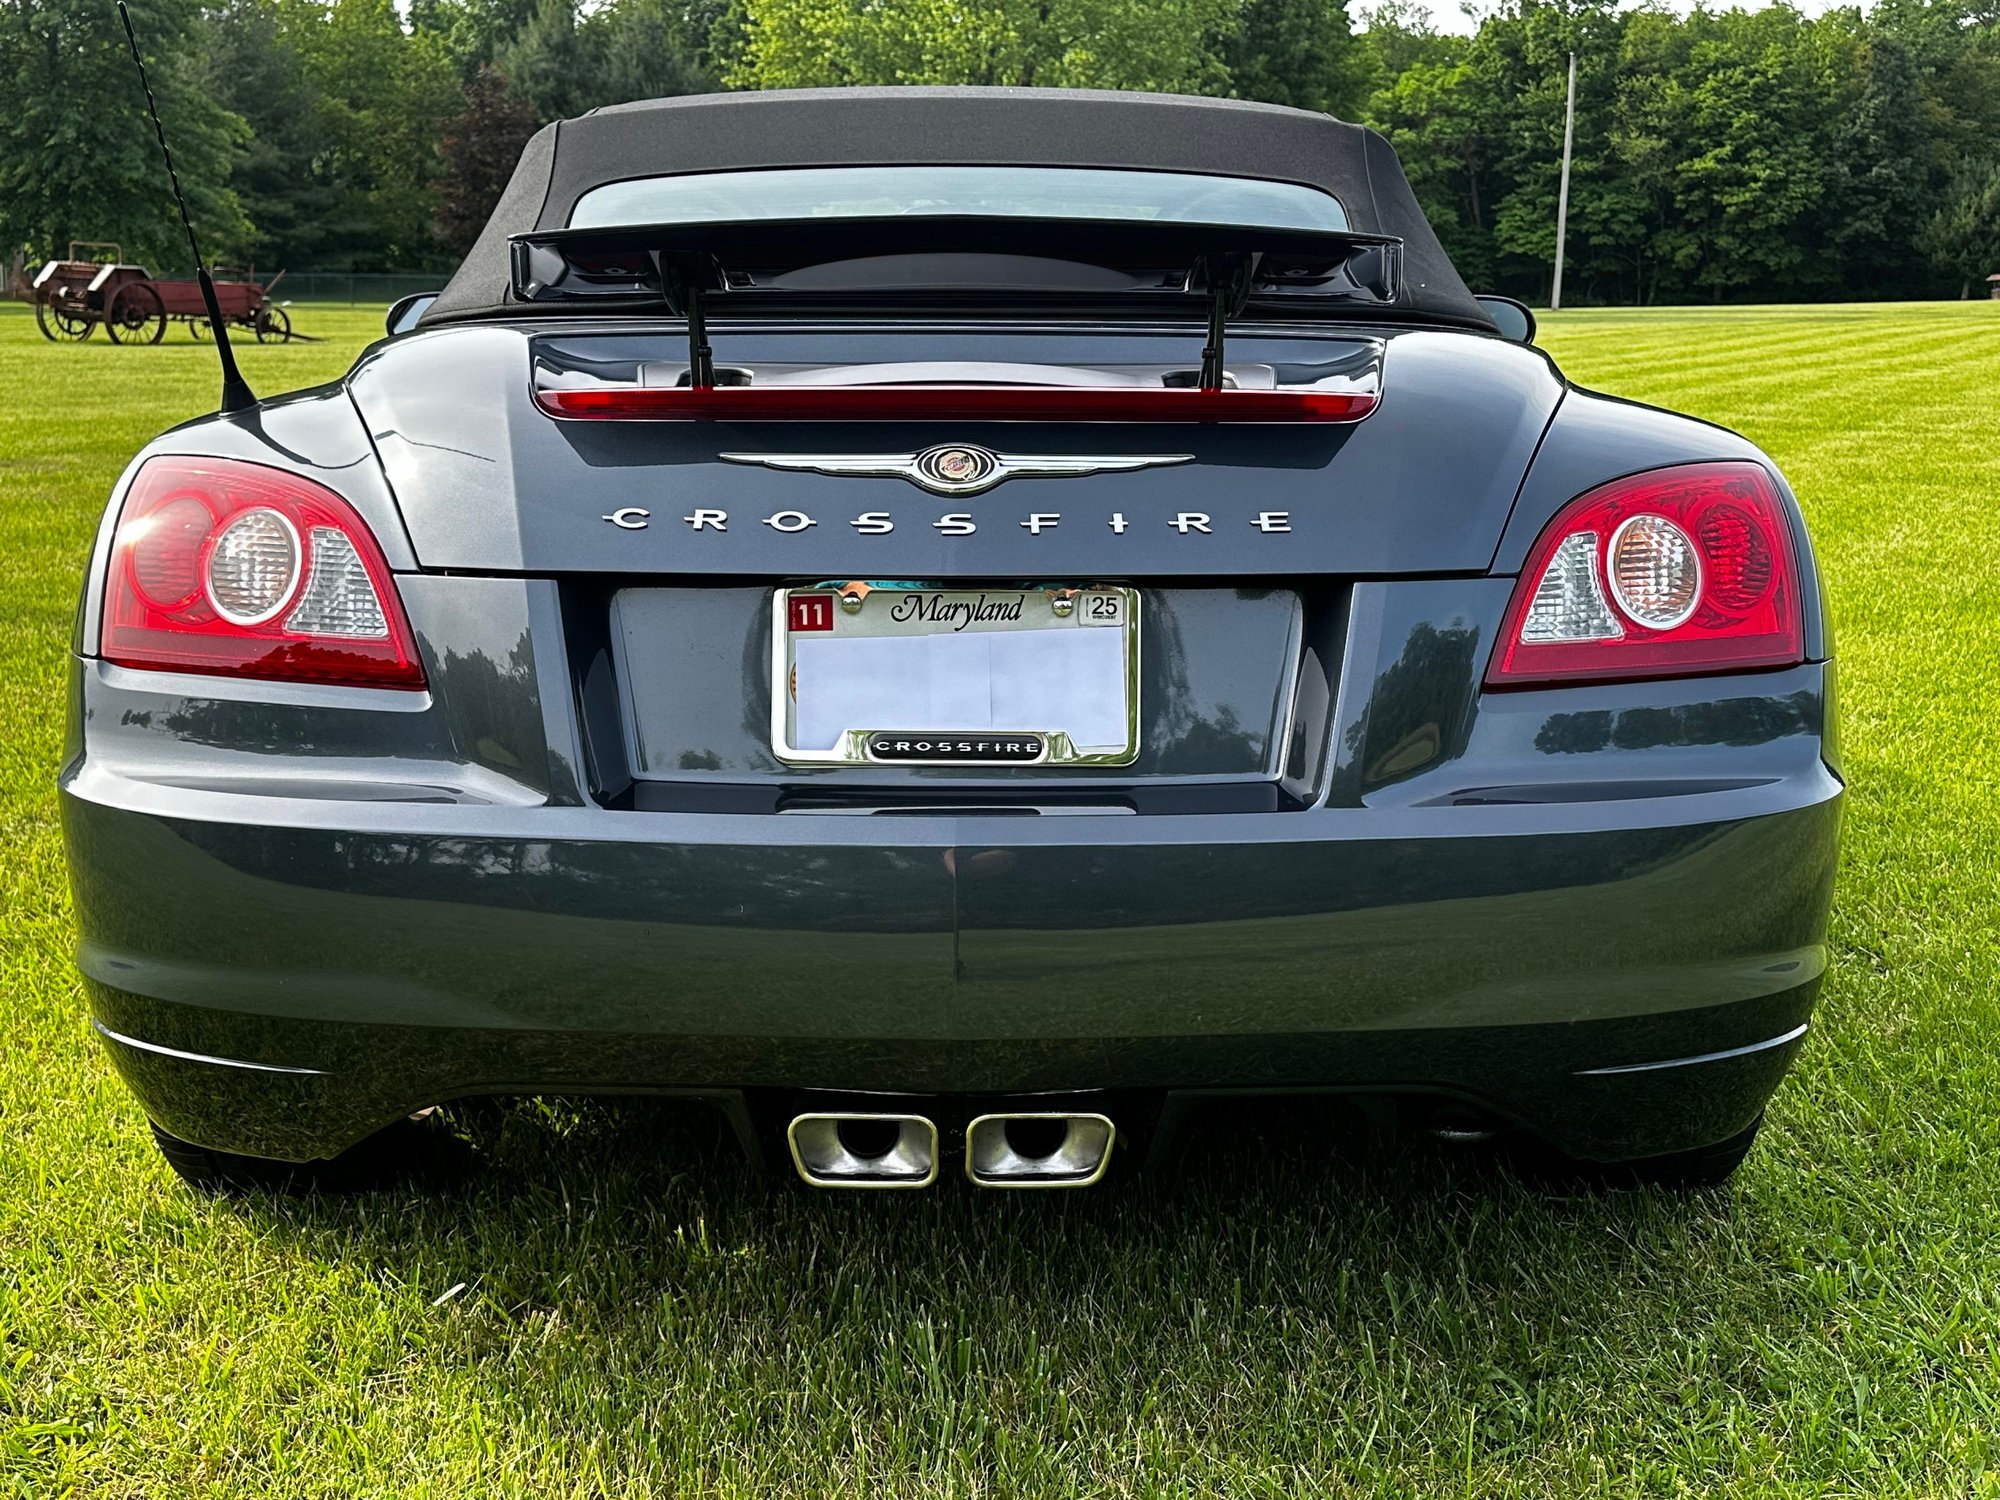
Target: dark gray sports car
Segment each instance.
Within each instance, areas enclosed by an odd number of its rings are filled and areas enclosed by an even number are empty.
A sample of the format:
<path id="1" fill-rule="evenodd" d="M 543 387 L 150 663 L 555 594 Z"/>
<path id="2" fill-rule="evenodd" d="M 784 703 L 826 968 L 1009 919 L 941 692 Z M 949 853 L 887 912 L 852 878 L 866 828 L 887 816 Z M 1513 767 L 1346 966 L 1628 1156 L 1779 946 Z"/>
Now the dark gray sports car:
<path id="1" fill-rule="evenodd" d="M 1822 595 L 1797 504 L 1768 458 L 1724 429 L 1576 389 L 1534 348 L 1527 310 L 1465 290 L 1381 136 L 1305 111 L 1161 96 L 928 88 L 694 98 L 608 109 L 537 134 L 483 236 L 441 295 L 406 306 L 342 381 L 180 426 L 144 449 L 112 494 L 77 618 L 63 807 L 93 1022 L 179 1172 L 202 1184 L 302 1178 L 400 1138 L 386 1128 L 430 1104 L 477 1094 L 652 1092 L 719 1105 L 753 1152 L 825 1187 L 925 1187 L 948 1166 L 984 1186 L 1078 1186 L 1166 1149 L 1196 1106 L 1273 1093 L 1353 1095 L 1416 1130 L 1537 1139 L 1570 1160 L 1678 1183 L 1720 1180 L 1738 1163 L 1803 1036 L 1821 975 L 1841 801 Z"/>

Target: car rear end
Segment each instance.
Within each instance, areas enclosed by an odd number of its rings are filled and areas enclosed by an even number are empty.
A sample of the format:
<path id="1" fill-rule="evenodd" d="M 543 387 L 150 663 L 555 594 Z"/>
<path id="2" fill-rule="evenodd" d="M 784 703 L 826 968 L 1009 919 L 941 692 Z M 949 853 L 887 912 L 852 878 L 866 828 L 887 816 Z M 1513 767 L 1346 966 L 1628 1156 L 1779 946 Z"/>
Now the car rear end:
<path id="1" fill-rule="evenodd" d="M 1798 507 L 1765 457 L 1721 429 L 1571 389 L 1540 353 L 1485 332 L 1387 316 L 1238 318 L 1221 373 L 1206 367 L 1202 319 L 855 312 L 718 323 L 709 385 L 685 318 L 463 318 L 376 345 L 341 385 L 177 431 L 152 444 L 112 497 L 78 620 L 63 803 L 92 1015 L 117 1065 L 162 1130 L 209 1149 L 293 1162 L 332 1156 L 414 1109 L 475 1093 L 654 1093 L 716 1102 L 760 1149 L 828 1185 L 924 1186 L 950 1161 L 984 1185 L 1082 1185 L 1200 1101 L 1292 1092 L 1367 1095 L 1454 1132 L 1521 1126 L 1578 1158 L 1619 1162 L 1711 1147 L 1751 1128 L 1805 1034 L 1821 973 L 1839 814 L 1829 643 Z M 1222 391 L 1317 399 L 1189 414 L 1173 400 Z M 749 415 L 673 410 L 735 389 L 773 403 Z"/>

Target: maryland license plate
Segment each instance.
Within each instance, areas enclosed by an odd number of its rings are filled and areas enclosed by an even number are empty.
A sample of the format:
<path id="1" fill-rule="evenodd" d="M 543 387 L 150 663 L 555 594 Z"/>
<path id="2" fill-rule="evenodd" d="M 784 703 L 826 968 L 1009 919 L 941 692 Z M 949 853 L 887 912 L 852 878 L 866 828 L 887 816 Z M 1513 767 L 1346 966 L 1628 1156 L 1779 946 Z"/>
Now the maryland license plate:
<path id="1" fill-rule="evenodd" d="M 1050 585 L 958 590 L 895 584 L 847 583 L 777 590 L 774 596 L 772 734 L 776 757 L 792 764 L 993 765 L 1125 765 L 1136 758 L 1140 594 L 1128 588 Z"/>

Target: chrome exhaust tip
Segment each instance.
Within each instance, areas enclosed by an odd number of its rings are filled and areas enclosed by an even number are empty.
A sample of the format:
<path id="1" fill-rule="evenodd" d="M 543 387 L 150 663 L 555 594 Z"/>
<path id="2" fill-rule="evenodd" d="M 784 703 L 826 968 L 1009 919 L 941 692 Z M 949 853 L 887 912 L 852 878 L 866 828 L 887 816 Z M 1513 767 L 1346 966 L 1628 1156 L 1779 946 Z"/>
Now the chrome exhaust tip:
<path id="1" fill-rule="evenodd" d="M 787 1133 L 792 1159 L 801 1179 L 815 1187 L 870 1189 L 923 1188 L 936 1181 L 938 1166 L 938 1131 L 933 1121 L 918 1115 L 864 1112 L 798 1114 L 790 1123 Z"/>
<path id="2" fill-rule="evenodd" d="M 978 1186 L 998 1188 L 1053 1188 L 1090 1186 L 1102 1179 L 1108 1167 L 1116 1130 L 1110 1118 L 1096 1113 L 1048 1112 L 981 1115 L 970 1122 L 966 1131 L 965 1167 L 969 1179 Z"/>

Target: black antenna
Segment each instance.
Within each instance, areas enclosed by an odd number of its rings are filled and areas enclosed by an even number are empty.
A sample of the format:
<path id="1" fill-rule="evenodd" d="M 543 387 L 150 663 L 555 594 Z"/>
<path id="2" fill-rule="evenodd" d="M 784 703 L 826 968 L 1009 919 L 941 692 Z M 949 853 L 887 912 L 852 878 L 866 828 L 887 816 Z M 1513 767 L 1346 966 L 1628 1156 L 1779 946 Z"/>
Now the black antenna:
<path id="1" fill-rule="evenodd" d="M 228 414 L 254 408 L 258 402 L 240 373 L 234 357 L 210 273 L 201 254 L 179 183 L 125 1 L 118 0 L 117 7 L 146 99 L 151 119 L 168 171 L 172 192 L 185 230 L 222 371 L 221 412 Z"/>

